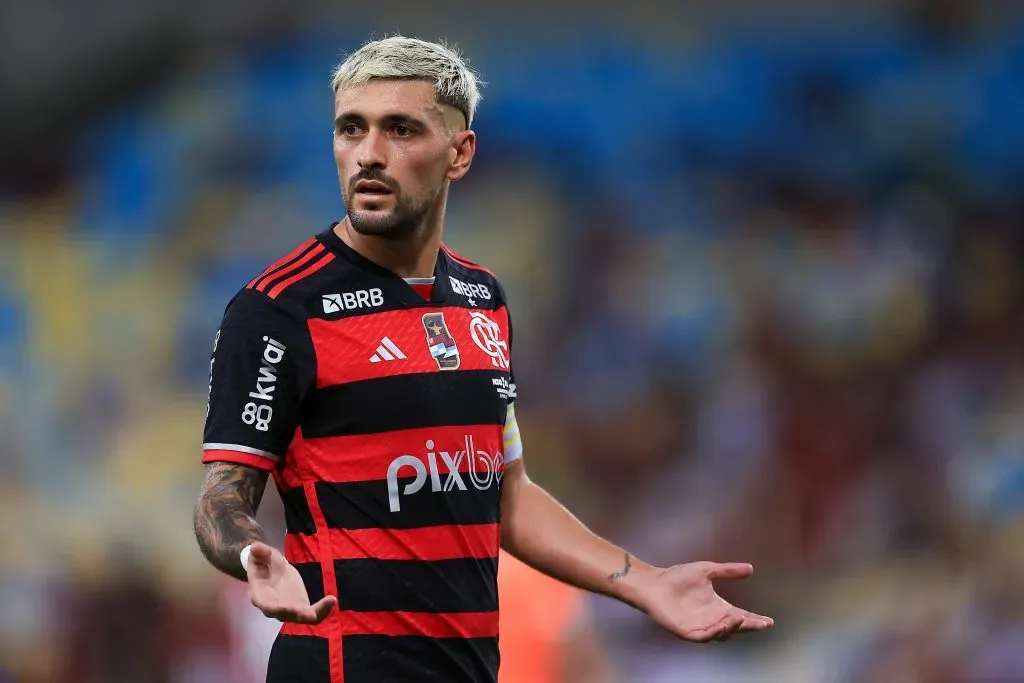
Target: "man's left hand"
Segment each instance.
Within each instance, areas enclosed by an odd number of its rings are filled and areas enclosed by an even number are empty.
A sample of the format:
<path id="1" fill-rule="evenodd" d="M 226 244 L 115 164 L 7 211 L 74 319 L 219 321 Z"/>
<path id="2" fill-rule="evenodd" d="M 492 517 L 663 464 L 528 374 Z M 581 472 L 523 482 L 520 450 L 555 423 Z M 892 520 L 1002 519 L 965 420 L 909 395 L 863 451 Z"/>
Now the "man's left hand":
<path id="1" fill-rule="evenodd" d="M 736 633 L 760 631 L 770 628 L 774 623 L 771 618 L 759 615 L 731 605 L 716 593 L 713 584 L 714 580 L 740 580 L 748 577 L 754 572 L 750 564 L 730 563 L 695 562 L 658 570 L 645 581 L 639 596 L 639 606 L 656 623 L 683 640 L 700 643 L 716 640 L 725 640 Z"/>

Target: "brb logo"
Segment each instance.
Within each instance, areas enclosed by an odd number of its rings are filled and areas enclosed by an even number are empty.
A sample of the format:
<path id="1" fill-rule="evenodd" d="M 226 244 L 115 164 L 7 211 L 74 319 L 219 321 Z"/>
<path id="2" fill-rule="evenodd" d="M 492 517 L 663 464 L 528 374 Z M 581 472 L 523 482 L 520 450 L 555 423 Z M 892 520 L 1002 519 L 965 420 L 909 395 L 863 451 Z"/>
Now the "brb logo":
<path id="1" fill-rule="evenodd" d="M 470 330 L 473 339 L 477 346 L 491 358 L 492 365 L 503 370 L 508 370 L 510 366 L 508 355 L 508 344 L 501 339 L 501 329 L 499 325 L 481 312 L 475 311 L 471 313 Z"/>
<path id="2" fill-rule="evenodd" d="M 338 313 L 348 310 L 367 308 L 374 308 L 383 305 L 383 294 L 381 289 L 376 288 L 365 290 L 358 290 L 354 292 L 348 292 L 337 294 L 330 294 L 322 295 L 323 310 L 325 314 Z"/>
<path id="3" fill-rule="evenodd" d="M 267 432 L 273 416 L 273 396 L 278 376 L 277 366 L 284 358 L 286 349 L 284 345 L 269 337 L 264 336 L 263 341 L 267 343 L 262 355 L 261 363 L 255 391 L 250 392 L 247 396 L 261 402 L 250 402 L 245 405 L 242 417 L 243 422 L 247 425 L 255 426 L 258 431 Z"/>
<path id="4" fill-rule="evenodd" d="M 500 451 L 493 454 L 474 448 L 473 436 L 466 435 L 463 449 L 452 454 L 446 451 L 435 452 L 434 440 L 426 440 L 426 465 L 421 457 L 410 455 L 401 455 L 390 463 L 387 473 L 387 483 L 390 511 L 395 512 L 401 511 L 401 504 L 398 479 L 403 469 L 410 469 L 416 479 L 402 488 L 401 495 L 409 496 L 420 491 L 430 476 L 432 492 L 449 492 L 457 488 L 462 491 L 468 490 L 466 480 L 477 490 L 482 491 L 500 483 L 503 472 L 504 456 Z M 468 472 L 459 471 L 468 458 Z M 442 473 L 438 463 L 439 455 L 446 471 Z"/>

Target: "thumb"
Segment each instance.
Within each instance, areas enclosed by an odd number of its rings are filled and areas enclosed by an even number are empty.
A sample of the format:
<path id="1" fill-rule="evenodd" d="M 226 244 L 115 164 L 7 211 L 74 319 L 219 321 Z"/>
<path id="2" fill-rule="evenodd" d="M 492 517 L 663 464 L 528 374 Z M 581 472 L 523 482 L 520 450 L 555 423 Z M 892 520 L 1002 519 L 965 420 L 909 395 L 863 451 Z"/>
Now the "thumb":
<path id="1" fill-rule="evenodd" d="M 708 569 L 708 577 L 713 580 L 717 579 L 734 580 L 747 578 L 753 574 L 753 566 L 747 563 L 713 563 Z"/>
<path id="2" fill-rule="evenodd" d="M 273 554 L 273 548 L 261 542 L 255 542 L 251 545 L 249 557 L 250 561 L 260 565 L 270 565 Z"/>

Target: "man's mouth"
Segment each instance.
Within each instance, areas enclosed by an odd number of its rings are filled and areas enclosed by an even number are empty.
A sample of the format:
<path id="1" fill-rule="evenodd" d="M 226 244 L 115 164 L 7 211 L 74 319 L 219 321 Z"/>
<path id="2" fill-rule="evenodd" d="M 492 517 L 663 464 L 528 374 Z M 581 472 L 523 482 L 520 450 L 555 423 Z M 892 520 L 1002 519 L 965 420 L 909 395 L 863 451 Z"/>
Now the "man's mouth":
<path id="1" fill-rule="evenodd" d="M 390 194 L 392 193 L 391 189 L 386 185 L 378 181 L 358 181 L 354 188 L 357 194 L 373 195 L 378 196 Z"/>

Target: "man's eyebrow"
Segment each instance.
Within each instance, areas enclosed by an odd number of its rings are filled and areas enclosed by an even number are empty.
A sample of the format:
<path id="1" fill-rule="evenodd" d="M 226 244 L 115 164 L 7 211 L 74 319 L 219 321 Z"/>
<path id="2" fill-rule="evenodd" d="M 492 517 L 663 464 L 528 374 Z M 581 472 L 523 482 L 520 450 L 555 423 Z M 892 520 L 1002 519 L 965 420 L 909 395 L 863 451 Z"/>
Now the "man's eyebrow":
<path id="1" fill-rule="evenodd" d="M 349 123 L 362 123 L 366 119 L 356 112 L 341 112 L 335 119 L 335 126 L 339 127 L 344 124 Z"/>
<path id="2" fill-rule="evenodd" d="M 383 116 L 382 123 L 386 126 L 401 124 L 420 126 L 425 125 L 424 119 L 419 118 L 408 114 L 400 113 L 394 113 Z M 338 127 L 350 123 L 365 123 L 366 120 L 364 116 L 356 112 L 342 112 L 335 118 L 335 126 Z"/>

